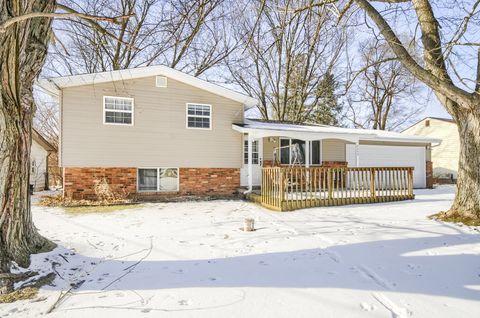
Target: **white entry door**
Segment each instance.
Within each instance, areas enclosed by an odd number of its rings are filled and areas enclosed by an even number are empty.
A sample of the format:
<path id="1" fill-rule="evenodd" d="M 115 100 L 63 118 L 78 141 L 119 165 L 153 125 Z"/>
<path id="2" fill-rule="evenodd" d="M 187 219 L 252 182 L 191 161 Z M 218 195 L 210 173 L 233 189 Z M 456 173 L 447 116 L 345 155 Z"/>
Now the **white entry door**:
<path id="1" fill-rule="evenodd" d="M 360 167 L 414 167 L 413 178 L 413 184 L 414 188 L 426 188 L 426 178 L 425 147 L 400 146 L 366 145 L 358 145 Z M 356 166 L 355 153 L 355 145 L 347 144 L 346 147 L 346 155 L 348 166 Z"/>
<path id="2" fill-rule="evenodd" d="M 253 186 L 261 186 L 261 179 L 263 156 L 263 139 L 258 139 L 253 141 L 252 146 L 253 144 L 252 151 L 252 160 L 253 164 L 252 169 L 252 180 Z M 248 143 L 247 136 L 244 136 L 243 149 L 243 159 L 242 157 L 243 162 L 241 170 L 241 186 L 248 186 Z"/>

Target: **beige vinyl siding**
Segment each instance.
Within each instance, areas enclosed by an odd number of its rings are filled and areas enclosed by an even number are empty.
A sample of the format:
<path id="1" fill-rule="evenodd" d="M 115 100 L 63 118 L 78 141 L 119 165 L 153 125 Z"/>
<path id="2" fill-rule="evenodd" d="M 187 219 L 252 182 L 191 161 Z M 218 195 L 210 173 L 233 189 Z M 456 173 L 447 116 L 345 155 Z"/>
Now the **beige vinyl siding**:
<path id="1" fill-rule="evenodd" d="M 32 137 L 31 154 L 31 164 L 35 164 L 33 171 L 31 166 L 30 180 L 30 184 L 34 185 L 34 191 L 40 191 L 45 189 L 46 178 L 47 170 L 47 162 L 48 152 L 37 142 Z"/>
<path id="2" fill-rule="evenodd" d="M 263 160 L 272 161 L 274 160 L 273 153 L 275 148 L 279 147 L 279 138 L 277 137 L 265 137 L 267 138 L 263 138 Z"/>
<path id="3" fill-rule="evenodd" d="M 346 144 L 351 142 L 339 139 L 323 139 L 322 142 L 322 161 L 346 161 Z"/>
<path id="4" fill-rule="evenodd" d="M 62 167 L 192 167 L 241 168 L 241 143 L 242 135 L 231 128 L 232 123 L 243 121 L 243 105 L 239 103 L 168 78 L 168 88 L 159 88 L 155 86 L 155 77 L 66 88 L 62 93 Z M 134 125 L 103 125 L 103 100 L 104 96 L 134 97 Z M 212 130 L 186 129 L 186 103 L 212 104 Z"/>
<path id="5" fill-rule="evenodd" d="M 431 160 L 433 163 L 433 173 L 435 177 L 444 176 L 448 174 L 453 174 L 454 178 L 456 178 L 457 174 L 459 155 L 459 137 L 457 128 L 455 123 L 447 121 L 431 118 L 427 118 L 430 122 L 430 126 L 425 126 L 425 119 L 421 121 L 404 131 L 405 134 L 427 136 L 440 139 L 442 140 L 441 144 L 437 146 L 433 146 L 431 149 Z"/>

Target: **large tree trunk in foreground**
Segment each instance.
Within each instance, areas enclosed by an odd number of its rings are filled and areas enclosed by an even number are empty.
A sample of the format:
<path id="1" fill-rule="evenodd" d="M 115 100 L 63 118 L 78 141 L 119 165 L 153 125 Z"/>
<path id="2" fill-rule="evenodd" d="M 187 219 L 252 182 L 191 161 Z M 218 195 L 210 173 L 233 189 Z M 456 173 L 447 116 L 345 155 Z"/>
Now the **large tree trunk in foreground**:
<path id="1" fill-rule="evenodd" d="M 48 250 L 54 246 L 51 242 L 39 235 L 32 222 L 30 207 L 29 183 L 31 133 L 32 120 L 35 108 L 32 91 L 33 81 L 39 73 L 44 63 L 51 30 L 51 19 L 45 18 L 34 18 L 19 22 L 7 28 L 5 32 L 0 34 L 0 78 L 1 84 L 0 91 L 1 95 L 0 100 L 0 293 L 12 291 L 12 281 L 10 273 L 11 261 L 22 267 L 28 267 L 30 263 L 30 254 Z M 4 22 L 14 16 L 18 16 L 31 12 L 53 12 L 55 5 L 55 1 L 47 0 L 12 0 L 1 2 L 0 13 L 0 21 Z"/>
<path id="2" fill-rule="evenodd" d="M 455 120 L 458 128 L 460 143 L 460 154 L 458 171 L 456 196 L 450 210 L 439 216 L 447 220 L 451 217 L 455 217 L 460 221 L 480 221 L 480 53 L 477 62 L 477 72 L 475 90 L 471 92 L 455 85 L 450 76 L 447 67 L 447 61 L 443 50 L 445 46 L 440 35 L 440 24 L 434 13 L 430 0 L 411 0 L 422 36 L 424 66 L 419 65 L 409 52 L 380 12 L 372 4 L 370 0 L 355 0 L 358 6 L 365 11 L 370 18 L 376 25 L 398 59 L 414 76 L 432 89 L 440 102 Z M 405 1 L 390 1 L 400 3 Z"/>
<path id="3" fill-rule="evenodd" d="M 469 219 L 480 220 L 480 111 L 474 112 L 461 112 L 453 116 L 456 120 L 460 139 L 460 150 L 456 194 L 453 205 L 447 213 L 447 216 L 460 216 Z M 471 109 L 480 109 L 480 105 Z"/>

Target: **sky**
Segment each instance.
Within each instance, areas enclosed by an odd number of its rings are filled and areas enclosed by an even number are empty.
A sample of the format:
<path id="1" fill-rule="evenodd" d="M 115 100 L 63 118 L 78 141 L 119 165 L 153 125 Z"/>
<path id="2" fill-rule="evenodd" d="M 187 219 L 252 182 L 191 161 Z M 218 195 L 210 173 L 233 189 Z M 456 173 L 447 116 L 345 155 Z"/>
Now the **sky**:
<path id="1" fill-rule="evenodd" d="M 451 118 L 451 117 L 445 109 L 438 101 L 435 96 L 432 95 L 426 106 L 425 111 L 419 116 L 420 118 L 427 117 L 429 117 Z"/>
<path id="2" fill-rule="evenodd" d="M 444 18 L 461 17 L 465 16 L 465 12 L 473 5 L 474 0 L 460 0 L 456 1 L 452 0 L 443 0 L 438 2 L 434 1 L 435 6 L 436 16 Z M 450 116 L 436 98 L 429 88 L 425 88 L 420 94 L 418 100 L 425 104 L 424 110 L 419 114 L 417 119 L 430 116 L 435 117 L 450 118 Z M 416 20 L 411 10 L 406 10 L 406 14 L 399 17 L 395 26 L 395 30 L 397 34 L 405 34 L 418 37 L 418 30 Z M 371 24 L 371 28 L 362 26 L 355 34 L 355 40 L 360 41 L 370 36 L 374 33 L 378 33 L 378 29 Z M 467 77 L 471 75 L 472 69 L 467 63 L 459 63 L 459 66 L 458 70 Z M 455 29 L 450 30 L 448 25 L 442 25 L 442 32 L 448 37 Z M 474 34 L 479 32 L 469 30 L 469 34 L 468 35 L 472 41 L 478 41 L 478 35 Z M 456 7 L 457 3 L 461 3 L 464 5 Z"/>

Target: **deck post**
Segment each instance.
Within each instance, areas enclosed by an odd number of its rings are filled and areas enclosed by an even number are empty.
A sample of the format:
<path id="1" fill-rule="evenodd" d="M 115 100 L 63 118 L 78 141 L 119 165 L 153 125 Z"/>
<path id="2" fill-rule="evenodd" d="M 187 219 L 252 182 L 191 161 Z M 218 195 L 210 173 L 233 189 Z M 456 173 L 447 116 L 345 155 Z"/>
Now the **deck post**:
<path id="1" fill-rule="evenodd" d="M 360 164 L 359 159 L 360 161 L 359 154 L 359 142 L 357 139 L 355 146 L 356 163 L 356 167 L 359 167 Z"/>
<path id="2" fill-rule="evenodd" d="M 305 143 L 305 167 L 308 168 L 310 167 L 310 141 L 306 140 Z"/>
<path id="3" fill-rule="evenodd" d="M 376 199 L 376 193 L 375 178 L 376 174 L 375 172 L 375 168 L 370 168 L 370 175 L 371 179 L 370 184 L 371 190 L 370 188 L 371 195 L 374 202 Z"/>
<path id="4" fill-rule="evenodd" d="M 249 134 L 248 132 L 248 139 L 247 143 L 248 153 L 248 191 L 252 191 L 253 189 L 253 178 L 252 173 L 253 175 L 253 156 L 252 152 L 253 142 L 253 137 L 250 132 Z"/>

